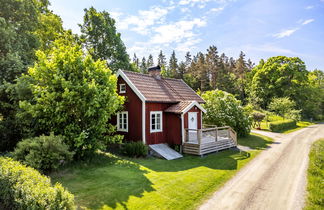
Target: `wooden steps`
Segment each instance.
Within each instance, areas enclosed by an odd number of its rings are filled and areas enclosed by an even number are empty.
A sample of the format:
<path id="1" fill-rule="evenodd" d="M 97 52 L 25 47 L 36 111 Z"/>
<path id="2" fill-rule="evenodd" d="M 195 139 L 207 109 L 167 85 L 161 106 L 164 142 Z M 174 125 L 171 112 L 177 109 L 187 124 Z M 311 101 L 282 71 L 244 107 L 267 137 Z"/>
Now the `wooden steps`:
<path id="1" fill-rule="evenodd" d="M 199 145 L 199 144 L 192 143 L 188 142 L 184 143 L 183 148 L 183 152 L 187 154 L 200 155 L 208 154 L 209 153 L 216 152 L 222 150 L 231 148 L 236 146 L 234 141 L 230 139 L 229 139 L 220 140 L 220 141 L 204 143 Z"/>

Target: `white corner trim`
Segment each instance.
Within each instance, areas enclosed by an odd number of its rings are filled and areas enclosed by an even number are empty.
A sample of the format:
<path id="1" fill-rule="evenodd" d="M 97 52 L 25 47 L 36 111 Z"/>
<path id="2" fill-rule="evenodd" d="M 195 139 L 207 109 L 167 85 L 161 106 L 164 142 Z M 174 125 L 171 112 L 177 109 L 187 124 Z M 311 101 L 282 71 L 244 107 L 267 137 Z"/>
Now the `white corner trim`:
<path id="1" fill-rule="evenodd" d="M 116 73 L 117 79 L 120 75 L 124 80 L 130 87 L 141 100 L 142 102 L 142 138 L 143 144 L 146 144 L 146 109 L 146 105 L 145 103 L 146 99 L 143 95 L 130 80 L 126 75 L 120 68 Z"/>
<path id="2" fill-rule="evenodd" d="M 146 116 L 145 111 L 146 113 L 146 109 L 145 105 L 146 107 L 145 101 L 142 101 L 142 138 L 143 144 L 146 144 L 146 126 L 145 128 L 146 124 Z"/>
<path id="3" fill-rule="evenodd" d="M 119 76 L 121 76 L 124 80 L 131 88 L 135 93 L 135 94 L 143 101 L 141 102 L 146 101 L 146 99 L 143 95 L 136 87 L 126 75 L 123 71 L 119 69 L 116 75 L 118 79 Z"/>
<path id="4" fill-rule="evenodd" d="M 181 134 L 182 138 L 182 145 L 185 141 L 184 137 L 185 139 L 184 133 L 185 135 L 184 128 L 184 115 L 182 112 L 181 117 L 181 130 L 182 136 Z"/>
<path id="5" fill-rule="evenodd" d="M 206 113 L 207 111 L 196 101 L 192 101 L 191 104 L 190 104 L 181 112 L 184 113 L 185 113 L 189 111 L 192 107 L 197 106 L 202 112 Z"/>

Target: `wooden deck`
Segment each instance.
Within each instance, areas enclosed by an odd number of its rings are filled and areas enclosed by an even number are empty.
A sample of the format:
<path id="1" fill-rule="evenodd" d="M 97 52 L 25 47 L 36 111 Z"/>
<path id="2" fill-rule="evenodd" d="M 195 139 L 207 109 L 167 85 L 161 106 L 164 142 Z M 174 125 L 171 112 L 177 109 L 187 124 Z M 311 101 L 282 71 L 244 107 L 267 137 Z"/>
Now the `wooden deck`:
<path id="1" fill-rule="evenodd" d="M 186 129 L 185 135 L 185 142 L 183 145 L 183 153 L 197 155 L 202 155 L 230 148 L 237 146 L 237 135 L 235 131 L 229 126 L 223 127 L 212 127 L 200 129 Z"/>

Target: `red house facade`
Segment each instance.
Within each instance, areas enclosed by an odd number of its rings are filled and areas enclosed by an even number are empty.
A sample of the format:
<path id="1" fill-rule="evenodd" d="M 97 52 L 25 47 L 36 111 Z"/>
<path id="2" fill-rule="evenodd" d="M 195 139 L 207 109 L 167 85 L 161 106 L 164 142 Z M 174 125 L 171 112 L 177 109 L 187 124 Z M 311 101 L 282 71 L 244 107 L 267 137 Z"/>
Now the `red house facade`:
<path id="1" fill-rule="evenodd" d="M 200 96 L 195 93 L 183 80 L 166 78 L 161 77 L 160 72 L 160 67 L 153 67 L 148 70 L 150 74 L 143 74 L 134 72 L 118 70 L 117 74 L 118 80 L 117 85 L 119 95 L 125 96 L 126 99 L 124 105 L 123 110 L 117 113 L 116 123 L 118 133 L 124 135 L 125 141 L 143 141 L 144 144 L 158 144 L 162 143 L 182 145 L 184 141 L 184 132 L 186 128 L 193 129 L 200 129 L 202 126 L 202 116 L 206 111 L 201 105 L 204 101 Z"/>

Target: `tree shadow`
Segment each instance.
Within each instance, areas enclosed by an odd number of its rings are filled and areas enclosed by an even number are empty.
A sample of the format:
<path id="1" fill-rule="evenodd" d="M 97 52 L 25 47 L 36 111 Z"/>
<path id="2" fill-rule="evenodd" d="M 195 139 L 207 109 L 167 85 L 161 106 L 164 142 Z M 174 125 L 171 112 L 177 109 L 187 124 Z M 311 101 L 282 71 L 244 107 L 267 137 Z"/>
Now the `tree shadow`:
<path id="1" fill-rule="evenodd" d="M 206 167 L 211 169 L 224 170 L 236 170 L 238 166 L 237 162 L 240 160 L 246 159 L 250 157 L 250 154 L 246 152 L 241 152 L 237 150 L 226 150 L 218 152 L 209 154 L 202 157 L 198 156 L 188 155 L 184 155 L 184 157 L 179 159 L 171 160 L 167 160 L 155 158 L 133 160 L 137 163 L 157 172 L 175 172 L 188 170 L 193 168 L 202 167 Z"/>
<path id="2" fill-rule="evenodd" d="M 98 209 L 104 206 L 108 206 L 115 209 L 119 205 L 120 205 L 127 209 L 126 204 L 130 196 L 142 197 L 144 192 L 150 192 L 154 190 L 150 181 L 145 175 L 149 172 L 140 167 L 141 166 L 133 162 L 108 153 L 101 153 L 96 155 L 91 160 L 85 161 L 81 161 L 67 167 L 59 172 L 55 172 L 51 174 L 53 182 L 59 182 L 71 192 L 75 195 L 75 198 L 78 208 L 83 208 Z"/>
<path id="3" fill-rule="evenodd" d="M 244 146 L 248 147 L 254 150 L 263 150 L 271 147 L 269 146 L 274 143 L 273 142 L 271 138 L 263 136 L 262 137 L 256 134 L 255 134 L 244 137 L 238 139 L 238 144 Z"/>

